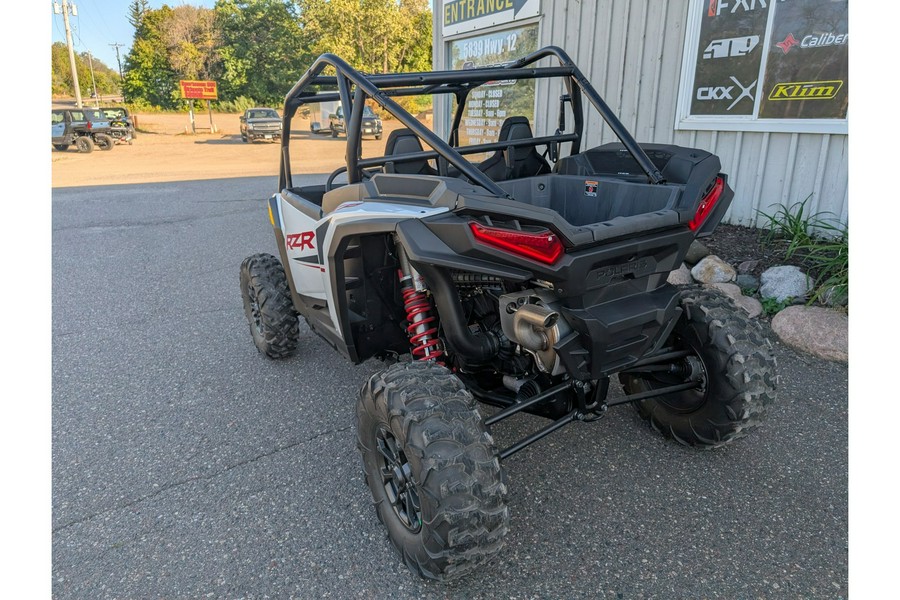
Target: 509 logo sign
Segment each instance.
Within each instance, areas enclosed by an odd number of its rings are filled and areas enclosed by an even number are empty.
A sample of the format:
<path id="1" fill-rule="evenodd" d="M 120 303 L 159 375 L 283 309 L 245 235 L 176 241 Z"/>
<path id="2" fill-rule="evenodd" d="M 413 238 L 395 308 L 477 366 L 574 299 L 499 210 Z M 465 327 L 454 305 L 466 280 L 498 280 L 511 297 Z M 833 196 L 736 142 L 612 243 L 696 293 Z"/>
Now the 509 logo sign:
<path id="1" fill-rule="evenodd" d="M 714 40 L 705 49 L 703 55 L 703 59 L 710 59 L 734 57 L 746 56 L 758 45 L 760 39 L 758 35 L 751 36 Z"/>
<path id="2" fill-rule="evenodd" d="M 823 99 L 834 99 L 844 83 L 841 79 L 831 81 L 805 82 L 793 82 L 777 83 L 773 88 L 768 97 L 770 101 L 783 100 L 800 100 Z"/>

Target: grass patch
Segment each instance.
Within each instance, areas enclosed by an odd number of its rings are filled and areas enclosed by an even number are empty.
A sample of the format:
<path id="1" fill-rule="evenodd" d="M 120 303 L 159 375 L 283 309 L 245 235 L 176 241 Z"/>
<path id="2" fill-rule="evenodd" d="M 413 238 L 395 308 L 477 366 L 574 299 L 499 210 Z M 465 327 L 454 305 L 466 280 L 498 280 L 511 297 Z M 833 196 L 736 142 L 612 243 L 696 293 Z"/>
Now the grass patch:
<path id="1" fill-rule="evenodd" d="M 808 305 L 820 301 L 827 301 L 834 305 L 846 305 L 849 297 L 849 247 L 848 226 L 835 218 L 833 213 L 828 212 L 808 213 L 807 206 L 811 195 L 804 200 L 790 205 L 779 204 L 773 213 L 758 212 L 767 220 L 766 232 L 760 236 L 765 243 L 782 247 L 785 258 L 794 257 L 801 260 L 814 280 L 813 291 L 808 300 Z M 764 304 L 764 309 L 769 315 L 769 310 Z"/>

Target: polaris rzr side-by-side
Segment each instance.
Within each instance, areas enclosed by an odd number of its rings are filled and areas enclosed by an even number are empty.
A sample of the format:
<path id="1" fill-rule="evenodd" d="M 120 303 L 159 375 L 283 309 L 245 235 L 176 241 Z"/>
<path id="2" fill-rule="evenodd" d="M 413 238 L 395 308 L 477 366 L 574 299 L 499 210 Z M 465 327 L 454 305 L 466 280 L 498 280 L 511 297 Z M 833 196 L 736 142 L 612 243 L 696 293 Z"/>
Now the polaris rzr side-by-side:
<path id="1" fill-rule="evenodd" d="M 423 577 L 445 580 L 464 574 L 484 563 L 502 547 L 509 521 L 503 460 L 569 424 L 596 421 L 613 405 L 631 404 L 653 428 L 682 444 L 707 448 L 730 443 L 758 427 L 776 394 L 775 361 L 762 328 L 726 297 L 711 289 L 672 286 L 666 277 L 680 266 L 693 239 L 712 233 L 734 197 L 717 157 L 703 150 L 670 145 L 638 144 L 563 50 L 549 46 L 506 66 L 420 73 L 364 75 L 333 54 L 321 55 L 285 97 L 282 130 L 290 132 L 292 117 L 310 103 L 339 102 L 346 113 L 347 161 L 316 185 L 297 185 L 291 158 L 291 135 L 283 137 L 278 191 L 267 202 L 279 255 L 256 254 L 242 261 L 239 285 L 254 344 L 269 358 L 288 357 L 300 343 L 298 317 L 353 364 L 377 357 L 390 364 L 363 385 L 356 403 L 357 438 L 366 481 L 388 536 L 410 569 Z M 525 115 L 495 113 L 500 131 L 496 141 L 472 140 L 464 123 L 471 98 L 489 97 L 493 88 L 524 82 L 559 100 L 558 118 L 537 136 Z M 403 109 L 395 98 L 429 94 L 455 108 L 446 141 Z M 401 125 L 390 131 L 383 156 L 362 156 L 362 125 L 366 101 L 374 101 Z M 521 411 L 549 420 L 509 448 L 497 448 L 490 431 Z M 583 149 L 589 109 L 595 110 L 620 141 Z M 624 394 L 609 394 L 613 380 L 621 384 Z M 479 403 L 495 407 L 482 414 Z"/>

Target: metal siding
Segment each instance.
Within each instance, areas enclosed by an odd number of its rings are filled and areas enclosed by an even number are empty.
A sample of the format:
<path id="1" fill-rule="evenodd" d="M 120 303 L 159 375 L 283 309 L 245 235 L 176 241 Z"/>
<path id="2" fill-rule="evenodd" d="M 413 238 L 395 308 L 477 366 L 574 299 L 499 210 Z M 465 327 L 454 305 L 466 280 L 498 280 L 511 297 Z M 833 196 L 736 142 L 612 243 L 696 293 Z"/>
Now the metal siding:
<path id="1" fill-rule="evenodd" d="M 601 95 L 640 142 L 673 144 L 701 148 L 717 154 L 735 192 L 735 198 L 724 222 L 748 226 L 759 226 L 765 223 L 759 211 L 773 213 L 779 204 L 790 206 L 813 194 L 807 206 L 814 212 L 833 213 L 846 223 L 848 212 L 848 136 L 838 135 L 674 130 L 688 8 L 687 0 L 543 0 L 540 45 L 559 45 L 570 54 Z M 545 85 L 538 90 L 536 129 L 555 123 L 559 91 Z M 617 140 L 592 110 L 585 126 L 585 148 Z M 437 35 L 434 56 L 435 68 L 444 68 L 444 42 Z M 439 11 L 435 11 L 435 31 L 440 32 Z"/>

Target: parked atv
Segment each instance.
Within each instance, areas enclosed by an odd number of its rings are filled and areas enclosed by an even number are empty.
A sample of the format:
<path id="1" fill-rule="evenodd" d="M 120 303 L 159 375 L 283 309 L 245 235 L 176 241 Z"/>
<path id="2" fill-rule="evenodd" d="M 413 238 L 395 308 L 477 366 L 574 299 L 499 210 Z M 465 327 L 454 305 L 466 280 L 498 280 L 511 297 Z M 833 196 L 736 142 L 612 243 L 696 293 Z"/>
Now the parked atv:
<path id="1" fill-rule="evenodd" d="M 136 137 L 135 122 L 135 117 L 131 115 L 127 107 L 111 107 L 101 109 L 103 113 L 110 123 L 110 134 L 115 140 L 117 144 L 123 144 L 132 145 L 133 141 Z"/>
<path id="2" fill-rule="evenodd" d="M 318 185 L 294 184 L 288 135 L 282 141 L 279 189 L 267 202 L 279 255 L 254 254 L 240 265 L 240 287 L 253 341 L 261 354 L 274 359 L 290 356 L 300 344 L 298 316 L 347 359 L 357 364 L 375 356 L 391 364 L 363 384 L 356 406 L 356 425 L 363 470 L 378 515 L 404 562 L 418 575 L 445 581 L 482 565 L 500 550 L 509 525 L 503 460 L 569 424 L 598 421 L 612 405 L 631 404 L 654 429 L 682 444 L 708 449 L 731 443 L 758 428 L 776 395 L 775 361 L 761 326 L 715 290 L 669 285 L 667 275 L 680 266 L 693 239 L 713 233 L 734 196 L 717 157 L 701 149 L 636 142 L 564 51 L 550 46 L 507 66 L 448 72 L 363 75 L 332 54 L 321 55 L 286 96 L 283 130 L 290 131 L 291 114 L 307 102 L 339 101 L 346 109 L 347 163 Z M 503 118 L 496 141 L 462 144 L 469 99 L 482 99 L 493 85 L 540 79 L 543 89 L 560 90 L 558 119 L 549 132 L 534 136 L 530 120 L 519 114 Z M 446 142 L 405 111 L 393 98 L 424 93 L 454 95 L 457 107 Z M 371 98 L 404 126 L 390 132 L 384 156 L 361 158 L 363 106 Z M 490 432 L 506 419 L 524 411 L 550 421 L 510 447 L 497 448 Z M 621 141 L 585 149 L 584 124 L 592 107 Z M 620 381 L 625 395 L 609 395 L 612 380 Z M 534 66 L 542 59 L 556 59 L 558 66 Z M 483 414 L 475 401 L 497 408 Z"/>

